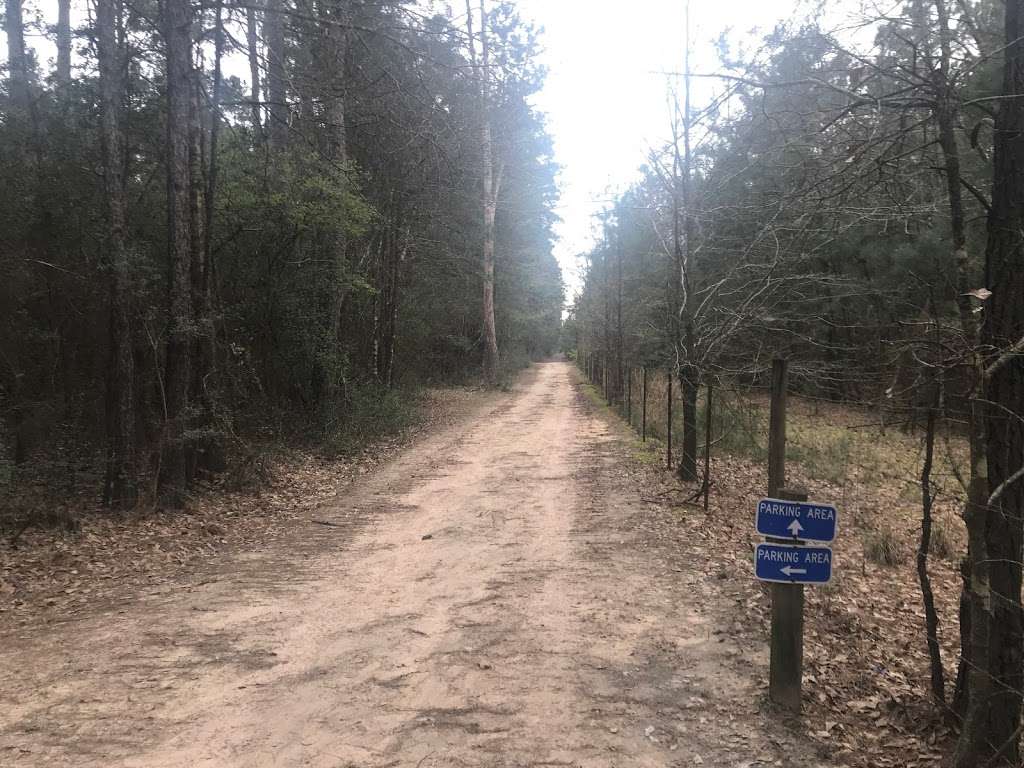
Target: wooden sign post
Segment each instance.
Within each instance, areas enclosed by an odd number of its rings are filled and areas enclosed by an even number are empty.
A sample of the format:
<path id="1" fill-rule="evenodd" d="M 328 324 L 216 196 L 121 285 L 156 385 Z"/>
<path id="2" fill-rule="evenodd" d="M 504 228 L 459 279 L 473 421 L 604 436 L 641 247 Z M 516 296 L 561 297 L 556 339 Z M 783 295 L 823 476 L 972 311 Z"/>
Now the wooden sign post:
<path id="1" fill-rule="evenodd" d="M 804 594 L 804 585 L 772 583 L 771 588 L 772 607 L 770 657 L 769 698 L 776 705 L 794 714 L 799 713 L 801 708 Z M 785 488 L 786 409 L 788 379 L 787 360 L 775 359 L 772 364 L 768 462 L 768 497 L 792 501 L 807 501 L 807 494 Z"/>
<path id="2" fill-rule="evenodd" d="M 804 610 L 804 584 L 772 583 L 771 588 L 772 602 L 769 689 L 769 697 L 772 702 L 786 711 L 796 714 L 800 713 L 802 702 L 802 665 Z M 782 488 L 774 497 L 790 501 L 807 501 L 807 494 Z M 768 539 L 769 543 L 777 540 L 791 545 L 792 541 Z"/>

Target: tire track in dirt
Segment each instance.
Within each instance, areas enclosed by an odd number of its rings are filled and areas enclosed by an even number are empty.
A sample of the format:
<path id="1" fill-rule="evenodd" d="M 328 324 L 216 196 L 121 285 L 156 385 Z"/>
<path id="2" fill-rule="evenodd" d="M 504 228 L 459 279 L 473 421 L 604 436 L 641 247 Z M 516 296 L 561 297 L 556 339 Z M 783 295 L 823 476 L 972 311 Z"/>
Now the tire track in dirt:
<path id="1" fill-rule="evenodd" d="M 634 479 L 621 470 L 627 451 L 623 435 L 581 396 L 576 371 L 566 362 L 536 365 L 509 396 L 465 422 L 412 447 L 375 476 L 348 488 L 316 518 L 331 525 L 307 526 L 268 550 L 237 557 L 213 582 L 201 580 L 108 613 L 66 623 L 60 635 L 20 636 L 8 646 L 0 676 L 0 760 L 13 765 L 84 766 L 423 766 L 816 766 L 795 734 L 773 728 L 760 711 L 759 692 L 729 639 L 712 631 L 728 608 L 693 568 L 636 522 L 644 511 Z"/>

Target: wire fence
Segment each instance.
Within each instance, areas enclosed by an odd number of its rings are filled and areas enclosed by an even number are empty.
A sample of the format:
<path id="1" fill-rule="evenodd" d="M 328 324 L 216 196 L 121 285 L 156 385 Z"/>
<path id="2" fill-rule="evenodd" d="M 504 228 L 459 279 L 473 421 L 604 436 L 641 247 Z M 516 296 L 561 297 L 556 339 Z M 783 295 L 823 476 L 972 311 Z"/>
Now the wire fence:
<path id="1" fill-rule="evenodd" d="M 644 442 L 652 441 L 663 445 L 666 465 L 672 469 L 679 457 L 679 446 L 684 427 L 684 405 L 680 389 L 671 369 L 662 366 L 622 365 L 621 372 L 616 364 L 607 365 L 602 353 L 582 353 L 576 362 L 588 380 L 600 393 L 608 406 L 613 408 L 634 429 Z M 750 398 L 750 391 L 716 386 L 714 409 L 710 416 L 715 447 L 729 452 L 761 457 L 768 451 L 764 433 L 767 427 L 765 410 Z M 705 450 L 709 415 L 705 390 L 704 395 L 698 398 L 694 427 L 700 437 L 697 452 L 699 457 Z"/>
<path id="2" fill-rule="evenodd" d="M 664 366 L 619 364 L 603 352 L 582 352 L 576 360 L 585 377 L 643 440 L 659 443 L 664 452 L 666 466 L 672 468 L 678 456 L 677 446 L 683 427 L 682 399 L 671 369 Z M 726 453 L 740 453 L 759 458 L 766 453 L 767 445 L 761 445 L 766 429 L 766 412 L 759 400 L 765 397 L 764 387 L 749 382 L 741 388 L 716 386 L 714 410 L 710 416 L 714 440 L 707 443 Z M 870 423 L 842 426 L 843 433 L 875 427 L 885 436 L 887 428 L 904 427 L 904 439 L 912 440 L 919 427 L 916 409 L 886 408 L 877 401 L 854 403 L 872 412 Z M 957 467 L 965 462 L 963 440 L 955 407 L 946 416 L 953 433 L 945 433 L 948 467 L 944 473 L 963 486 Z M 996 696 L 1001 691 L 1024 697 L 1024 691 L 957 654 L 954 663 L 990 679 Z M 984 768 L 999 766 L 1024 768 L 1024 763 L 1012 763 L 1004 759 L 1009 744 L 989 744 L 993 754 Z M 1020 611 L 1020 598 L 989 589 L 990 600 L 1012 611 Z M 799 398 L 816 416 L 819 407 L 835 404 L 835 399 L 800 393 Z M 702 396 L 695 415 L 698 434 L 704 436 L 709 416 Z M 953 712 L 951 701 L 936 702 L 954 721 L 960 713 Z M 849 463 L 852 457 L 826 456 L 831 465 Z M 879 641 L 886 639 L 879 633 L 866 629 L 867 634 Z M 832 450 L 842 450 L 843 440 L 838 440 Z M 821 454 L 822 446 L 813 445 L 813 452 Z M 1019 738 L 1024 730 L 1023 724 L 1013 738 Z M 790 446 L 800 450 L 799 438 Z M 705 445 L 698 445 L 698 454 L 704 451 Z M 845 484 L 849 478 L 833 478 Z M 960 498 L 961 494 L 953 490 L 952 496 Z M 897 438 L 890 431 L 888 440 Z"/>

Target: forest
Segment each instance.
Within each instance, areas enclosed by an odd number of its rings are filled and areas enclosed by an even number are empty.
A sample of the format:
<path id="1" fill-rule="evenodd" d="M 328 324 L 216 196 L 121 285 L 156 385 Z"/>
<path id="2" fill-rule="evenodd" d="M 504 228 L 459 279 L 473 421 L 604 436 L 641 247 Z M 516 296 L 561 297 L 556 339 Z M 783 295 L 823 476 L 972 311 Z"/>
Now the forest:
<path id="1" fill-rule="evenodd" d="M 621 403 L 635 384 L 635 367 L 667 372 L 677 387 L 680 414 L 676 471 L 681 481 L 701 481 L 701 393 L 766 389 L 774 356 L 789 360 L 791 390 L 811 400 L 861 406 L 865 419 L 914 431 L 928 460 L 921 498 L 925 531 L 935 489 L 928 476 L 936 434 L 961 436 L 969 448 L 952 484 L 966 528 L 959 652 L 954 686 L 947 697 L 935 634 L 934 606 L 926 606 L 935 704 L 961 727 L 956 766 L 1018 765 L 1024 641 L 1021 607 L 1022 517 L 1024 510 L 1024 229 L 1024 7 L 1018 2 L 908 0 L 887 11 L 863 9 L 837 31 L 818 12 L 801 23 L 780 25 L 751 51 L 734 53 L 723 36 L 719 72 L 691 70 L 686 42 L 679 72 L 670 79 L 664 143 L 651 151 L 640 178 L 605 211 L 600 242 L 586 257 L 585 283 L 566 324 L 564 346 L 576 353 L 612 403 Z M 706 79 L 717 85 L 706 102 L 693 98 Z M 918 557 L 926 564 L 929 540 L 923 538 Z M 924 603 L 931 601 L 925 572 Z"/>
<path id="2" fill-rule="evenodd" d="M 173 709 L 197 676 L 151 705 L 161 718 L 196 729 L 243 711 L 242 726 L 184 740 L 249 766 L 280 764 L 269 725 L 239 748 L 222 735 L 300 717 L 330 689 L 365 733 L 445 733 L 416 753 L 405 737 L 358 752 L 328 733 L 330 765 L 438 765 L 438 743 L 470 766 L 486 748 L 536 764 L 605 764 L 611 752 L 646 764 L 691 764 L 669 753 L 694 740 L 692 764 L 733 765 L 804 765 L 801 748 L 853 765 L 991 768 L 1024 762 L 1024 0 L 909 0 L 836 9 L 813 3 L 753 39 L 722 32 L 715 66 L 696 56 L 688 3 L 674 71 L 663 72 L 666 106 L 638 172 L 598 214 L 576 286 L 557 262 L 561 166 L 548 116 L 537 105 L 547 83 L 544 30 L 515 0 L 154 0 L 4 0 L 0 111 L 0 615 L 64 661 L 39 674 L 95 675 L 93 686 L 117 686 L 159 659 L 169 678 L 220 663 L 248 640 L 266 642 L 234 677 L 203 677 L 223 697 L 191 720 Z M 812 703 L 824 716 L 786 732 L 794 752 L 781 754 L 774 723 L 745 693 L 761 662 L 745 643 L 767 614 L 767 594 L 750 576 L 750 533 L 736 521 L 760 477 L 771 371 L 788 365 L 795 477 L 860 506 L 849 518 L 875 527 L 842 541 L 840 580 L 809 600 L 813 643 L 843 645 L 850 659 Z M 43 715 L 60 707 L 91 723 L 86 699 L 18 679 L 14 664 L 0 673 L 1 748 L 34 765 Z M 85 671 L 75 649 L 104 649 L 111 640 L 89 623 L 53 631 L 94 609 L 91 589 L 124 607 L 102 619 L 132 640 Z M 396 445 L 423 399 L 456 404 L 403 454 Z M 104 578 L 149 597 L 176 578 L 190 585 L 155 611 L 92 585 Z M 739 723 L 754 730 L 758 759 L 726 763 L 724 729 Z M 52 726 L 49 765 L 81 765 L 82 744 Z M 336 676 L 322 691 L 269 671 L 291 650 L 302 680 Z M 280 514 L 258 540 L 231 539 L 230 525 Z M 132 686 L 99 720 L 135 722 Z M 294 706 L 267 711 L 246 697 L 265 684 Z M 320 644 L 266 650 L 295 627 Z M 146 755 L 153 734 L 139 726 L 123 741 Z M 10 644 L 24 664 L 46 656 L 29 643 Z M 262 591 L 278 572 L 299 598 Z M 546 740 L 567 732 L 589 734 L 572 749 Z M 827 665 L 808 651 L 808 677 L 820 683 Z M 202 624 L 223 607 L 235 618 L 219 626 Z M 643 436 L 616 433 L 615 413 Z M 302 461 L 266 469 L 291 449 Z M 719 646 L 748 665 L 728 668 Z M 207 516 L 221 502 L 242 514 Z M 191 595 L 208 584 L 221 602 Z"/>
<path id="3" fill-rule="evenodd" d="M 43 25 L 21 0 L 10 1 L 4 17 L 9 53 L 0 105 L 0 175 L 3 179 L 0 323 L 0 442 L 5 484 L 16 494 L 40 472 L 74 473 L 113 509 L 154 502 L 181 507 L 195 478 L 250 459 L 265 437 L 343 445 L 351 435 L 374 430 L 401 406 L 402 391 L 425 383 L 503 377 L 557 347 L 563 288 L 551 250 L 555 169 L 543 120 L 529 102 L 543 81 L 533 30 L 508 3 L 495 6 L 475 30 L 401 2 L 266 3 L 262 4 L 98 1 L 75 24 L 67 0 L 61 0 L 57 26 Z M 41 35 L 55 42 L 57 58 L 47 62 L 25 41 Z"/>

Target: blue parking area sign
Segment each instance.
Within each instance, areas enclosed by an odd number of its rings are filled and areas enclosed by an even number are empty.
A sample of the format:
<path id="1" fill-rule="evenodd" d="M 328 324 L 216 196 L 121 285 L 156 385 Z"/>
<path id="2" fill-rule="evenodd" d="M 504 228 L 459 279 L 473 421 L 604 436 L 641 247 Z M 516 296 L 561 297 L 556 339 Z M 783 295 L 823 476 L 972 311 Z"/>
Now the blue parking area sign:
<path id="1" fill-rule="evenodd" d="M 759 535 L 775 538 L 832 542 L 836 536 L 838 513 L 834 505 L 788 501 L 770 498 L 763 498 L 758 502 L 756 516 L 756 530 Z"/>
<path id="2" fill-rule="evenodd" d="M 755 571 L 757 579 L 762 581 L 795 584 L 824 584 L 830 582 L 832 575 L 833 553 L 830 547 L 802 546 L 763 543 L 757 545 L 755 553 Z"/>

